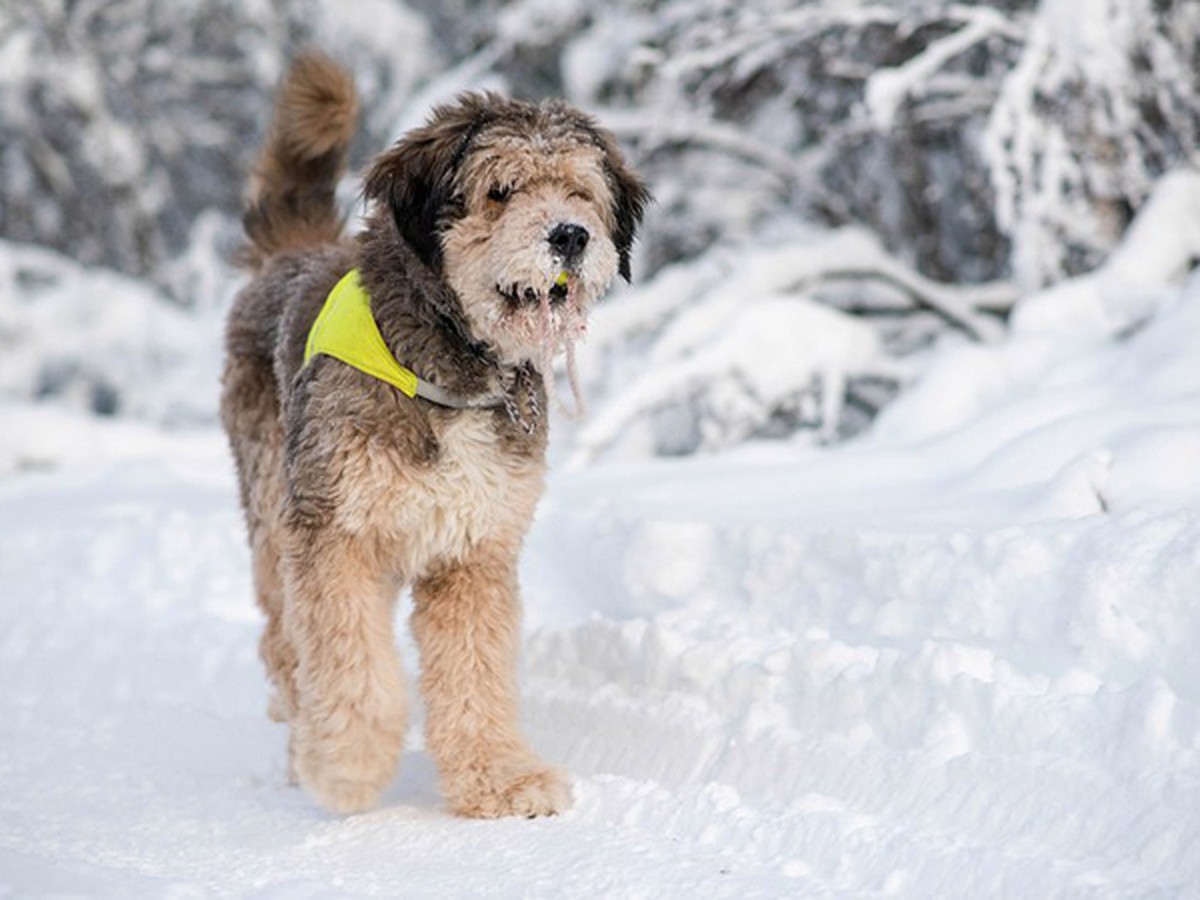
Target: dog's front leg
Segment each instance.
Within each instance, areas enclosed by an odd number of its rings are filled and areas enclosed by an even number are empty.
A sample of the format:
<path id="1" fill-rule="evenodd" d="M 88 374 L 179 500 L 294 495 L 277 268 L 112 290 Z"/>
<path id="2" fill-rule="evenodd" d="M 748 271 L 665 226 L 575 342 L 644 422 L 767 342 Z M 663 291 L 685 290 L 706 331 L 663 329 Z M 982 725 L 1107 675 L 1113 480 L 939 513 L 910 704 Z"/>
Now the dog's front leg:
<path id="1" fill-rule="evenodd" d="M 414 584 L 413 631 L 420 649 L 422 666 L 421 686 L 427 709 L 426 743 L 437 764 L 447 802 L 456 813 L 473 817 L 526 816 L 549 815 L 568 808 L 572 799 L 564 774 L 540 760 L 528 747 L 518 728 L 517 668 L 520 622 L 515 549 L 495 546 L 477 549 L 468 560 L 446 566 Z"/>
<path id="2" fill-rule="evenodd" d="M 285 627 L 297 653 L 296 680 L 297 710 L 292 722 L 291 759 L 298 779 L 325 807 L 340 813 L 358 812 L 375 804 L 382 790 L 393 779 L 401 750 L 406 722 L 406 696 L 393 633 L 394 581 L 367 545 L 325 530 L 293 534 L 286 571 Z"/>

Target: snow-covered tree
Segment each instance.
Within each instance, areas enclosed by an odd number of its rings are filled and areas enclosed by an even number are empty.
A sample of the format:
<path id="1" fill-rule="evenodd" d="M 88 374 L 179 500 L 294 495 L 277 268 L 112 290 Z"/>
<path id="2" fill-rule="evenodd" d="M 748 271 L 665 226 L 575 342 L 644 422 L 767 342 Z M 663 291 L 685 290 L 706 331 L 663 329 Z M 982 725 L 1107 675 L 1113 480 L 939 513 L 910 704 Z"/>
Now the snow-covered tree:
<path id="1" fill-rule="evenodd" d="M 248 5 L 225 0 L 114 0 L 108 3 L 11 0 L 0 11 L 0 238 L 49 245 L 80 261 L 147 278 L 178 300 L 191 303 L 221 293 L 217 248 L 233 238 L 246 171 L 269 116 L 271 90 L 288 57 L 302 44 L 317 43 L 352 65 L 366 101 L 365 133 L 354 154 L 358 162 L 459 89 L 493 87 L 530 97 L 565 95 L 615 130 L 656 193 L 634 264 L 642 289 L 599 313 L 586 365 L 592 392 L 609 403 L 579 436 L 592 456 L 623 446 L 627 452 L 682 453 L 804 431 L 826 441 L 861 429 L 914 369 L 914 353 L 938 340 L 989 341 L 999 336 L 1016 293 L 1092 269 L 1106 258 L 1162 173 L 1194 163 L 1200 132 L 1200 67 L 1194 63 L 1200 8 L 1193 0 L 761 0 L 750 4 L 727 0 L 408 0 L 276 0 Z M 762 338 L 773 352 L 747 353 Z M 624 378 L 632 362 L 645 379 Z"/>
<path id="2" fill-rule="evenodd" d="M 1200 70 L 1195 53 L 1200 32 L 1200 4 L 1181 0 L 1112 0 L 1084 5 L 1066 0 L 1044 0 L 1032 22 L 1019 65 L 1007 76 L 989 118 L 984 144 L 999 226 L 1012 239 L 1012 271 L 1024 288 L 1038 287 L 1096 267 L 1113 249 L 1135 212 L 1146 199 L 1155 181 L 1172 167 L 1196 164 L 1200 137 Z"/>
<path id="3" fill-rule="evenodd" d="M 331 0 L 247 4 L 229 0 L 178 3 L 171 0 L 116 0 L 104 3 L 78 3 L 55 0 L 7 0 L 0 13 L 0 238 L 49 245 L 86 264 L 101 264 L 170 285 L 169 262 L 189 246 L 206 210 L 236 216 L 249 166 L 268 120 L 270 94 L 289 57 L 302 45 L 320 39 L 355 62 L 372 111 L 386 117 L 429 64 L 422 19 L 385 0 L 356 4 L 354 17 Z M 394 41 L 409 43 L 413 49 L 393 59 Z"/>

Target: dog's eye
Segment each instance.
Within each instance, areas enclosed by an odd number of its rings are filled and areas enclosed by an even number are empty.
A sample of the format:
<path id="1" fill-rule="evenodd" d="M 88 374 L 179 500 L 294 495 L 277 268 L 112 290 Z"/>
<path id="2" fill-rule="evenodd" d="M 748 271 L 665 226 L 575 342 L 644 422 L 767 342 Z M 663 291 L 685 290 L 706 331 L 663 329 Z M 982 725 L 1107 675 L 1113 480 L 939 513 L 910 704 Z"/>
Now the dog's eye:
<path id="1" fill-rule="evenodd" d="M 509 198 L 511 194 L 511 187 L 507 186 L 493 186 L 488 193 L 488 199 L 497 203 L 505 203 Z"/>
<path id="2" fill-rule="evenodd" d="M 582 189 L 570 191 L 569 199 L 576 199 L 588 203 L 592 202 L 593 198 L 590 192 Z"/>

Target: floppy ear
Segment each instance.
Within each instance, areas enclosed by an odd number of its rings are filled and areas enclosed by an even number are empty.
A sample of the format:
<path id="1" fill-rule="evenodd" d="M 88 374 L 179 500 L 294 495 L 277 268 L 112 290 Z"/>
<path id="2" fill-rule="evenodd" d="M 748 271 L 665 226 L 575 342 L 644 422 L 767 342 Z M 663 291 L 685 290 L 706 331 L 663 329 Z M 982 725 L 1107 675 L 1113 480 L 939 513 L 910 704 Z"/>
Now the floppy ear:
<path id="1" fill-rule="evenodd" d="M 605 171 L 614 200 L 613 207 L 615 226 L 613 241 L 618 253 L 618 272 L 626 282 L 631 282 L 631 249 L 646 208 L 653 198 L 645 183 L 628 167 L 613 135 L 605 130 L 600 130 L 600 143 L 605 155 Z"/>
<path id="2" fill-rule="evenodd" d="M 366 200 L 388 204 L 400 235 L 407 241 L 422 261 L 435 270 L 440 270 L 442 259 L 441 231 L 447 219 L 453 215 L 458 201 L 456 183 L 457 173 L 474 137 L 488 122 L 488 97 L 476 94 L 463 94 L 453 105 L 437 107 L 426 124 L 406 135 L 376 161 L 365 179 L 363 193 Z"/>

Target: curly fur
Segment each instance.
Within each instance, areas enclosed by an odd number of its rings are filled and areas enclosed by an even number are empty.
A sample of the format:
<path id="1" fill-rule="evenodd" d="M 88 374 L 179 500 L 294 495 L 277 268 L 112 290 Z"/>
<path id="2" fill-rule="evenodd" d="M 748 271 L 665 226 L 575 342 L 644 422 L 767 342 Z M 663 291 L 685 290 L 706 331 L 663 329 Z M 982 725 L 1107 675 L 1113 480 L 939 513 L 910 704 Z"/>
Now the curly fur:
<path id="1" fill-rule="evenodd" d="M 566 776 L 534 755 L 518 729 L 516 676 L 519 632 L 518 552 L 543 486 L 547 432 L 536 319 L 549 305 L 567 341 L 617 272 L 628 277 L 630 245 L 649 195 L 621 158 L 613 138 L 583 114 L 559 102 L 535 105 L 488 94 L 464 94 L 377 159 L 364 182 L 370 209 L 363 233 L 346 238 L 334 198 L 358 108 L 350 76 L 327 58 L 310 53 L 297 61 L 284 81 L 247 203 L 243 260 L 253 275 L 229 314 L 221 412 L 237 467 L 251 550 L 257 599 L 267 618 L 259 649 L 275 689 L 270 714 L 290 725 L 289 757 L 294 777 L 332 811 L 368 809 L 395 775 L 406 727 L 405 690 L 393 634 L 394 599 L 405 584 L 414 590 L 413 630 L 421 653 L 421 685 L 427 708 L 427 741 L 451 809 L 466 816 L 538 815 L 555 813 L 571 803 Z M 301 366 L 305 336 L 328 291 L 354 265 L 360 268 L 381 333 L 396 359 L 455 394 L 504 396 L 503 406 L 453 411 L 413 398 L 325 356 Z M 546 242 L 563 221 L 592 235 L 583 254 L 567 259 Z M 570 271 L 569 287 L 550 297 L 559 271 Z"/>

